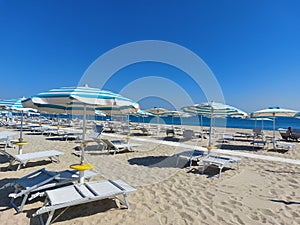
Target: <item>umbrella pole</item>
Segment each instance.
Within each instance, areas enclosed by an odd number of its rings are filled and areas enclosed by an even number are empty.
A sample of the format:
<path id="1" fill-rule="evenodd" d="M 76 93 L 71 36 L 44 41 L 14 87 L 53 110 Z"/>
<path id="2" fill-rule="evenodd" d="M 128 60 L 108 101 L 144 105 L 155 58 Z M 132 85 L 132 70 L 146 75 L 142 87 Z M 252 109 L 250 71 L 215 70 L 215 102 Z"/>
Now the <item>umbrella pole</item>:
<path id="1" fill-rule="evenodd" d="M 275 114 L 273 117 L 273 141 L 272 139 L 273 143 L 273 147 L 275 150 Z"/>
<path id="2" fill-rule="evenodd" d="M 24 113 L 22 109 L 21 114 L 21 119 L 20 134 L 19 141 L 20 143 L 23 142 L 23 136 L 22 138 L 23 134 L 22 135 L 23 131 L 23 119 Z M 22 145 L 21 144 L 19 145 L 18 154 L 22 154 Z"/>
<path id="3" fill-rule="evenodd" d="M 210 119 L 210 124 L 209 137 L 209 147 L 211 147 L 212 141 L 211 142 L 212 134 L 212 124 L 213 120 L 212 115 Z"/>
<path id="4" fill-rule="evenodd" d="M 81 164 L 85 163 L 84 162 L 84 155 L 85 145 L 86 129 L 86 104 L 84 104 L 84 108 L 83 121 L 83 130 L 82 139 L 83 143 L 81 157 Z"/>

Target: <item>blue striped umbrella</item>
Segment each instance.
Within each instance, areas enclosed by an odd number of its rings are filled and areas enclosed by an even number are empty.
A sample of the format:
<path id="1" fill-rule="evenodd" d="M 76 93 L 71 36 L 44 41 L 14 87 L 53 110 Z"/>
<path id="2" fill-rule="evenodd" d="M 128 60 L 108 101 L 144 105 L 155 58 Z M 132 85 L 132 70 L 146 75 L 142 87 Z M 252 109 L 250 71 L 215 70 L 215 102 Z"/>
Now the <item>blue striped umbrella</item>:
<path id="1" fill-rule="evenodd" d="M 211 146 L 212 122 L 213 118 L 223 118 L 232 116 L 236 116 L 247 117 L 248 115 L 247 113 L 239 109 L 232 106 L 221 103 L 213 102 L 209 102 L 207 103 L 197 104 L 189 106 L 184 107 L 181 109 L 185 112 L 190 113 L 195 113 L 210 118 L 210 123 L 209 146 Z"/>
<path id="2" fill-rule="evenodd" d="M 97 88 L 93 88 L 86 86 L 82 87 L 64 87 L 50 90 L 50 91 L 40 93 L 31 97 L 21 102 L 24 107 L 32 107 L 48 113 L 66 113 L 79 115 L 83 115 L 83 141 L 85 140 L 86 122 L 86 115 L 89 113 L 95 113 L 95 110 L 99 110 L 107 114 L 112 114 L 119 111 L 126 112 L 133 112 L 139 110 L 139 104 L 133 101 L 118 94 L 108 91 L 101 90 Z M 84 162 L 84 148 L 82 148 L 81 160 L 81 164 L 85 163 Z"/>
<path id="3" fill-rule="evenodd" d="M 24 112 L 37 112 L 37 110 L 32 108 L 24 108 L 21 102 L 27 98 L 23 97 L 21 98 L 15 99 L 11 99 L 1 100 L 0 103 L 0 107 L 8 110 L 21 112 L 21 121 L 20 132 L 19 141 L 22 142 L 23 140 L 23 135 L 22 137 L 23 131 L 22 133 L 23 126 L 23 122 Z M 22 148 L 20 145 L 19 150 L 19 154 L 22 154 Z"/>

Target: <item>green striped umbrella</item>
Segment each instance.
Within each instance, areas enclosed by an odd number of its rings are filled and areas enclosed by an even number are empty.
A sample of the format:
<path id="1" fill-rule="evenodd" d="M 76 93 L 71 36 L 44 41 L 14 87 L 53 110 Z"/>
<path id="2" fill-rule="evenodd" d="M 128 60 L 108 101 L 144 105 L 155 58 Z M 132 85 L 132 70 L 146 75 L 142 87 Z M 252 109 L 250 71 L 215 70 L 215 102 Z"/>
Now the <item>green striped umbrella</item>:
<path id="1" fill-rule="evenodd" d="M 37 108 L 38 110 L 50 113 L 66 113 L 79 115 L 83 115 L 83 135 L 82 139 L 85 140 L 86 122 L 86 115 L 89 113 L 94 114 L 95 110 L 99 110 L 107 114 L 111 114 L 118 111 L 127 112 L 133 112 L 139 110 L 139 104 L 133 101 L 118 94 L 108 91 L 101 90 L 97 88 L 93 88 L 86 86 L 81 87 L 64 87 L 50 90 L 50 91 L 40 93 L 31 97 L 31 98 L 22 101 L 22 105 L 25 107 Z M 81 164 L 85 163 L 84 162 L 84 148 L 82 148 L 81 160 Z"/>

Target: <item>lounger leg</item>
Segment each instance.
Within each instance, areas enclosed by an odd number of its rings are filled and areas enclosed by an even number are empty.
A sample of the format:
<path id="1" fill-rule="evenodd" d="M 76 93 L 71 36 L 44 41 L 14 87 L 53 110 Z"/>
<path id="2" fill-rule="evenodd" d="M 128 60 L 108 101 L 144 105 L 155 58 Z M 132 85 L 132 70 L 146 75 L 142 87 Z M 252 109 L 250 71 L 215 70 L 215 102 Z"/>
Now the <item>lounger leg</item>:
<path id="1" fill-rule="evenodd" d="M 127 198 L 127 195 L 125 194 L 123 194 L 124 201 L 117 197 L 116 197 L 120 202 L 121 205 L 124 205 L 128 208 L 126 209 L 130 209 L 129 202 Z"/>
<path id="2" fill-rule="evenodd" d="M 219 167 L 219 173 L 218 178 L 222 177 L 221 176 L 221 174 L 223 167 Z"/>
<path id="3" fill-rule="evenodd" d="M 50 212 L 48 216 L 48 218 L 45 224 L 45 225 L 49 225 L 50 224 L 55 211 L 56 210 L 54 210 Z M 40 216 L 41 216 L 41 215 L 40 214 Z"/>

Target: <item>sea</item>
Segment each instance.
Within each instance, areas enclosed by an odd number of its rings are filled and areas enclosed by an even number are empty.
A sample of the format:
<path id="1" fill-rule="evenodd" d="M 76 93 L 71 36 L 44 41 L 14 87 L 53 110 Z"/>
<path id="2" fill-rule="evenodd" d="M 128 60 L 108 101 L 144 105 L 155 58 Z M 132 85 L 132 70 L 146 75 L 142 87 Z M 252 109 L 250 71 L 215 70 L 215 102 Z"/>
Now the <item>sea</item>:
<path id="1" fill-rule="evenodd" d="M 236 118 L 232 118 L 228 117 L 230 118 L 225 118 L 213 119 L 213 126 L 216 127 L 239 128 L 244 129 L 252 129 L 255 127 L 259 127 L 265 130 L 273 130 L 273 118 L 266 119 L 262 120 Z M 173 117 L 175 118 L 169 117 L 159 117 L 159 124 L 177 125 L 204 126 L 210 126 L 210 118 L 197 116 L 193 117 L 185 118 Z M 275 129 L 283 128 L 287 129 L 289 126 L 293 129 L 300 129 L 300 119 L 296 118 L 284 117 L 275 117 Z M 130 116 L 130 121 L 134 122 L 157 123 L 158 119 L 153 117 L 149 117 L 143 118 Z"/>
<path id="2" fill-rule="evenodd" d="M 129 116 L 129 122 L 160 124 L 174 125 L 181 126 L 179 125 L 200 126 L 210 126 L 210 118 L 203 117 L 197 116 L 185 118 L 175 117 L 153 117 L 151 116 L 147 117 L 143 117 Z M 221 127 L 247 129 L 252 129 L 255 127 L 259 127 L 265 130 L 273 130 L 273 118 L 265 119 L 262 120 L 258 119 L 257 120 L 248 118 L 244 119 L 240 118 L 233 118 L 227 117 L 229 118 L 219 118 L 213 119 L 213 127 Z M 289 126 L 293 129 L 300 129 L 300 119 L 296 118 L 286 117 L 275 117 L 275 129 L 283 128 L 287 129 Z M 126 121 L 127 117 L 125 116 L 123 117 L 97 116 L 95 117 L 88 117 L 88 119 L 93 119 L 101 121 L 113 120 L 120 121 Z M 71 116 L 65 115 L 59 115 L 59 118 L 68 118 Z M 49 117 L 51 115 L 44 114 L 44 116 Z M 83 119 L 79 115 L 78 119 L 79 118 Z"/>

